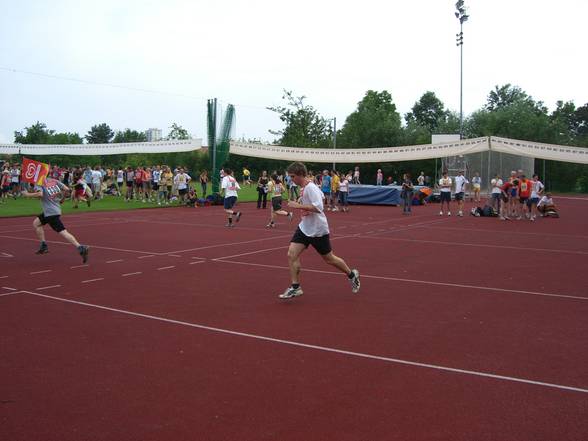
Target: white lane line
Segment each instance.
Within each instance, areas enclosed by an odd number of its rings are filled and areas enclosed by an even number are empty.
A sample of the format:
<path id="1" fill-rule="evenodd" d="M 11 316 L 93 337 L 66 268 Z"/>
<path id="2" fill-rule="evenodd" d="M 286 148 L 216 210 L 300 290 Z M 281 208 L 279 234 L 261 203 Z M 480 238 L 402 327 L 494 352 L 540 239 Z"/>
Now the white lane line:
<path id="1" fill-rule="evenodd" d="M 400 278 L 361 274 L 361 278 L 376 279 L 420 284 L 440 286 L 445 286 L 486 291 L 491 291 L 518 294 L 522 294 L 549 297 L 570 299 L 588 301 L 588 297 L 549 293 L 500 288 L 494 287 L 459 284 L 446 282 L 437 282 L 424 280 Z M 289 267 L 285 266 L 272 265 L 255 263 L 224 260 L 223 257 L 218 259 L 212 259 L 215 261 L 232 264 L 289 270 Z M 301 271 L 335 275 L 339 276 L 344 275 L 340 272 L 328 271 L 303 268 Z"/>
<path id="2" fill-rule="evenodd" d="M 175 254 L 168 254 L 168 256 L 173 257 L 179 258 L 183 257 L 183 256 Z"/>
<path id="3" fill-rule="evenodd" d="M 459 242 L 458 241 L 454 242 L 418 239 L 396 238 L 378 235 L 376 235 L 364 238 L 370 239 L 411 242 L 420 243 L 425 243 L 445 245 L 456 246 L 463 246 L 487 248 L 493 248 L 515 250 L 525 251 L 546 252 L 556 253 L 573 254 L 588 255 L 588 252 L 580 251 L 556 249 L 536 248 L 516 246 L 497 245 L 473 243 Z"/>
<path id="4" fill-rule="evenodd" d="M 157 321 L 204 330 L 212 332 L 248 338 L 302 348 L 366 359 L 376 360 L 391 363 L 435 370 L 510 382 L 520 383 L 574 392 L 588 393 L 588 389 L 573 386 L 551 383 L 529 379 L 502 375 L 486 372 L 463 369 L 414 361 L 345 350 L 270 337 L 214 327 L 145 314 L 62 298 L 26 291 L 21 291 L 24 293 L 57 301 L 84 306 Z"/>
<path id="5" fill-rule="evenodd" d="M 142 272 L 134 272 L 130 273 L 122 274 L 122 277 L 126 277 L 128 276 L 142 274 Z"/>
<path id="6" fill-rule="evenodd" d="M 0 276 L 0 279 L 8 278 L 10 276 Z"/>
<path id="7" fill-rule="evenodd" d="M 189 265 L 199 264 L 201 263 L 205 263 L 205 261 L 203 260 L 199 261 L 197 261 L 189 263 Z"/>
<path id="8" fill-rule="evenodd" d="M 17 289 L 9 287 L 1 287 L 4 289 L 13 291 L 17 291 Z"/>
<path id="9" fill-rule="evenodd" d="M 143 256 L 139 256 L 138 259 L 151 258 L 156 256 L 154 255 L 147 255 Z"/>
<path id="10" fill-rule="evenodd" d="M 82 264 L 84 265 L 71 266 L 70 269 L 74 269 L 79 268 L 86 267 L 90 266 L 87 264 Z"/>
<path id="11" fill-rule="evenodd" d="M 33 275 L 38 274 L 51 272 L 53 270 L 43 270 L 41 271 L 31 272 L 28 274 Z"/>
<path id="12" fill-rule="evenodd" d="M 0 294 L 0 298 L 1 297 L 7 296 L 19 293 L 17 292 L 10 292 L 6 293 Z"/>
<path id="13" fill-rule="evenodd" d="M 89 283 L 97 281 L 104 280 L 104 278 L 98 278 L 94 279 L 91 279 L 82 281 L 81 283 Z"/>
<path id="14" fill-rule="evenodd" d="M 282 235 L 259 239 L 237 242 L 225 243 L 206 246 L 188 249 L 182 250 L 173 251 L 166 253 L 161 253 L 162 255 L 169 254 L 185 253 L 188 252 L 201 250 L 214 248 L 221 247 L 227 247 L 236 245 L 253 243 L 271 240 L 287 238 L 292 238 L 292 233 L 287 235 Z"/>
<path id="15" fill-rule="evenodd" d="M 158 268 L 157 269 L 158 271 L 163 270 L 174 268 L 175 268 L 175 265 L 171 265 L 173 266 L 169 266 Z"/>
<path id="16" fill-rule="evenodd" d="M 114 260 L 106 261 L 106 264 L 109 264 L 118 262 L 122 262 L 125 260 L 121 259 L 116 259 L 118 260 Z"/>
<path id="17" fill-rule="evenodd" d="M 38 291 L 50 289 L 61 287 L 63 285 L 51 285 L 53 286 L 49 286 L 37 288 L 35 289 Z"/>

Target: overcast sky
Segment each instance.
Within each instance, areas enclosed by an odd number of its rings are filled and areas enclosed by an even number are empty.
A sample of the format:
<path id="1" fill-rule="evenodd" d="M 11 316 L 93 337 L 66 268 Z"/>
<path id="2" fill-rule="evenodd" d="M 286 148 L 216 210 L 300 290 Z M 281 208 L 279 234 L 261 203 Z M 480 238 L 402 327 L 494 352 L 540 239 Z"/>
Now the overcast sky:
<path id="1" fill-rule="evenodd" d="M 13 132 L 40 121 L 56 131 L 72 131 L 84 136 L 92 125 L 105 122 L 115 130 L 161 128 L 166 135 L 172 122 L 182 125 L 194 136 L 206 138 L 206 98 L 218 97 L 224 107 L 229 102 L 237 105 L 236 137 L 274 139 L 267 129 L 281 129 L 279 118 L 264 107 L 281 104 L 283 88 L 304 96 L 324 117 L 336 117 L 339 129 L 368 89 L 389 91 L 403 116 L 427 89 L 435 92 L 449 109 L 459 111 L 459 51 L 454 41 L 460 25 L 454 14 L 455 0 L 358 1 L 300 0 L 287 2 L 278 0 L 164 1 L 83 0 L 23 1 L 0 0 L 0 142 L 13 142 Z M 529 0 L 465 0 L 471 19 L 464 24 L 464 111 L 466 115 L 484 105 L 488 93 L 496 85 L 513 83 L 553 110 L 556 100 L 574 101 L 577 107 L 588 102 L 586 39 L 585 23 L 588 16 L 588 0 L 533 1 Z M 47 76 L 71 78 L 86 81 L 76 82 Z M 158 93 L 130 90 L 123 87 L 150 90 Z M 125 86 L 118 89 L 93 83 Z"/>

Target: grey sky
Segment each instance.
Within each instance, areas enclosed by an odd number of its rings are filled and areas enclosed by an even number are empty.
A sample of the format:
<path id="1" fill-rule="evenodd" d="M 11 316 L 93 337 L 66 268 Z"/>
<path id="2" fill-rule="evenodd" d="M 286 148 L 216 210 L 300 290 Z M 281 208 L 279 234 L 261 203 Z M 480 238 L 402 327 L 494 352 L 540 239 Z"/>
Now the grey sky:
<path id="1" fill-rule="evenodd" d="M 271 141 L 274 137 L 266 131 L 282 127 L 278 117 L 263 108 L 281 103 L 282 89 L 293 90 L 326 117 L 337 117 L 339 128 L 368 89 L 390 91 L 402 116 L 426 90 L 433 90 L 449 109 L 459 111 L 459 51 L 454 42 L 460 25 L 453 14 L 455 0 L 371 1 L 269 0 L 177 1 L 26 1 L 0 0 L 0 142 L 13 142 L 13 132 L 40 120 L 56 131 L 74 131 L 83 136 L 92 125 L 106 121 L 114 130 L 161 128 L 165 135 L 173 121 L 186 127 L 193 136 L 206 138 L 206 98 L 216 97 L 237 106 L 236 136 Z M 480 108 L 493 86 L 509 82 L 519 86 L 553 110 L 556 100 L 572 100 L 578 106 L 588 103 L 585 19 L 588 15 L 588 3 L 584 0 L 535 1 L 465 0 L 471 18 L 464 26 L 464 114 Z M 6 68 L 182 95 L 163 95 L 49 78 L 4 70 Z"/>

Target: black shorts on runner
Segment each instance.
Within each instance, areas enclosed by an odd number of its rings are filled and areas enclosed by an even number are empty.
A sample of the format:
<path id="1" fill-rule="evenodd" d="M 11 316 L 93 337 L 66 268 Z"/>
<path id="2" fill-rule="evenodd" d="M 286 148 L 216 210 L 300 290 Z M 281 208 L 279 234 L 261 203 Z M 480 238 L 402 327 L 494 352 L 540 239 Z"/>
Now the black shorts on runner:
<path id="1" fill-rule="evenodd" d="M 47 217 L 42 214 L 41 213 L 38 217 L 42 225 L 49 224 L 52 229 L 56 232 L 58 233 L 66 229 L 62 222 L 61 223 L 60 215 L 47 216 Z"/>
<path id="2" fill-rule="evenodd" d="M 519 197 L 519 200 L 520 204 L 525 204 L 529 198 L 527 197 Z"/>
<path id="3" fill-rule="evenodd" d="M 272 207 L 273 211 L 280 211 L 282 208 L 282 197 L 280 196 L 278 196 L 271 199 Z"/>
<path id="4" fill-rule="evenodd" d="M 159 188 L 159 184 L 157 183 L 152 183 L 152 188 L 154 191 L 158 191 Z"/>
<path id="5" fill-rule="evenodd" d="M 291 240 L 292 243 L 299 243 L 305 245 L 306 249 L 311 244 L 320 255 L 324 255 L 328 254 L 332 251 L 329 234 L 323 236 L 317 237 L 310 237 L 305 235 L 298 226 Z"/>
<path id="6" fill-rule="evenodd" d="M 237 197 L 235 196 L 231 196 L 229 197 L 225 197 L 224 200 L 224 209 L 227 210 L 232 209 L 235 204 L 237 200 Z"/>
<path id="7" fill-rule="evenodd" d="M 178 192 L 179 195 L 183 195 L 187 194 L 188 190 L 187 188 L 183 189 L 179 189 Z"/>
<path id="8" fill-rule="evenodd" d="M 442 192 L 444 191 L 440 192 L 440 200 L 441 202 L 445 201 L 450 202 L 451 200 L 451 192 L 447 191 L 448 192 Z"/>
<path id="9" fill-rule="evenodd" d="M 458 201 L 463 200 L 464 198 L 464 192 L 458 192 L 456 193 L 455 194 L 455 200 Z"/>

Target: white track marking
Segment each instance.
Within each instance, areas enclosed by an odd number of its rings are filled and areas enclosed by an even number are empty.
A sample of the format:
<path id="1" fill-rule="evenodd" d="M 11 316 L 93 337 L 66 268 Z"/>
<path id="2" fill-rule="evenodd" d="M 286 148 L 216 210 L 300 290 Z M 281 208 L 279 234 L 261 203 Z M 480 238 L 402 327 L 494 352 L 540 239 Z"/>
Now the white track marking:
<path id="1" fill-rule="evenodd" d="M 122 262 L 125 260 L 121 259 L 116 259 L 118 260 L 113 260 L 107 261 L 104 263 L 109 264 L 118 262 Z"/>
<path id="2" fill-rule="evenodd" d="M 61 287 L 63 285 L 50 285 L 52 286 L 41 287 L 34 289 L 38 291 L 50 289 Z"/>
<path id="3" fill-rule="evenodd" d="M 547 236 L 568 238 L 577 239 L 588 239 L 588 236 L 576 235 L 571 235 L 552 233 L 544 233 L 523 231 L 501 230 L 483 229 L 467 228 L 463 227 L 459 228 L 455 227 L 433 226 L 432 229 L 455 230 L 461 232 L 475 232 L 494 233 L 498 237 L 506 234 L 517 235 L 524 235 L 544 237 Z"/>
<path id="4" fill-rule="evenodd" d="M 183 257 L 183 256 L 175 254 L 167 254 L 167 256 L 172 257 L 179 258 Z"/>
<path id="5" fill-rule="evenodd" d="M 101 226 L 106 224 L 109 226 L 115 224 L 125 224 L 130 222 L 127 220 L 116 222 L 111 222 L 105 223 L 104 221 L 109 220 L 104 218 L 102 222 L 77 223 L 73 222 L 71 223 L 66 220 L 68 227 L 72 227 L 79 228 L 77 227 L 96 226 Z M 0 231 L 0 234 L 9 234 L 26 231 L 31 231 L 31 227 L 26 228 L 22 228 L 11 230 L 4 230 Z"/>
<path id="6" fill-rule="evenodd" d="M 0 294 L 0 297 L 9 296 L 9 295 L 18 294 L 18 292 L 8 292 L 10 293 L 6 293 Z"/>
<path id="7" fill-rule="evenodd" d="M 163 270 L 172 269 L 170 268 L 175 268 L 175 265 L 171 265 L 173 266 L 169 266 L 157 268 L 158 271 Z"/>
<path id="8" fill-rule="evenodd" d="M 17 291 L 17 290 L 16 288 L 6 287 L 1 287 L 4 289 L 12 291 Z"/>
<path id="9" fill-rule="evenodd" d="M 588 297 L 548 293 L 510 289 L 482 286 L 460 284 L 445 282 L 438 282 L 414 279 L 409 279 L 381 276 L 361 274 L 361 278 L 375 279 L 396 281 L 410 283 L 440 286 L 448 286 L 460 288 L 511 293 L 560 298 L 588 301 Z M 270 268 L 289 270 L 288 266 L 282 266 L 244 262 L 232 261 L 221 259 L 213 259 L 216 261 L 225 263 L 242 265 L 263 267 Z M 302 268 L 302 272 L 311 272 L 341 276 L 344 274 L 340 272 Z"/>
<path id="10" fill-rule="evenodd" d="M 71 266 L 70 269 L 73 269 L 85 267 L 89 267 L 89 265 L 87 264 L 81 264 L 83 265 Z"/>
<path id="11" fill-rule="evenodd" d="M 274 237 L 237 242 L 224 243 L 194 248 L 169 252 L 165 253 L 160 253 L 160 255 L 173 254 L 184 253 L 188 252 L 201 250 L 222 247 L 231 247 L 237 245 L 253 243 L 271 240 L 277 239 L 290 238 L 292 237 L 292 233 L 287 235 L 273 236 Z"/>
<path id="12" fill-rule="evenodd" d="M 82 281 L 81 283 L 89 283 L 97 281 L 104 280 L 104 278 L 98 278 L 94 279 L 91 279 Z"/>
<path id="13" fill-rule="evenodd" d="M 14 256 L 8 253 L 2 252 L 0 252 L 0 257 L 11 258 L 15 257 Z"/>
<path id="14" fill-rule="evenodd" d="M 95 249 L 101 249 L 108 250 L 125 252 L 143 254 L 152 254 L 156 255 L 161 254 L 166 254 L 164 253 L 154 253 L 145 251 L 133 250 L 118 248 L 101 246 L 97 245 L 87 244 L 90 248 Z M 38 239 L 26 238 L 21 237 L 0 235 L 0 238 L 5 238 L 10 239 L 30 241 L 38 242 Z M 71 246 L 70 242 L 52 241 L 46 240 L 47 243 Z"/>
<path id="15" fill-rule="evenodd" d="M 370 236 L 360 236 L 360 238 L 395 241 L 400 241 L 420 243 L 425 243 L 445 245 L 456 246 L 463 246 L 487 248 L 493 248 L 515 250 L 525 251 L 544 252 L 556 253 L 573 254 L 588 255 L 588 252 L 584 251 L 580 251 L 556 249 L 536 248 L 529 247 L 511 246 L 502 245 L 480 244 L 473 243 L 441 241 L 417 239 L 395 238 L 378 235 L 374 235 Z M 363 234 L 369 234 L 368 232 Z"/>
<path id="16" fill-rule="evenodd" d="M 44 273 L 52 272 L 52 270 L 43 270 L 41 271 L 31 272 L 28 274 L 32 275 Z"/>
<path id="17" fill-rule="evenodd" d="M 130 273 L 122 274 L 122 277 L 125 277 L 135 275 L 142 274 L 142 272 L 134 272 Z"/>
<path id="18" fill-rule="evenodd" d="M 139 256 L 138 259 L 142 259 L 155 257 L 155 255 L 147 255 L 143 256 Z"/>
<path id="19" fill-rule="evenodd" d="M 205 263 L 205 261 L 203 260 L 199 261 L 189 263 L 189 265 L 199 264 L 201 263 Z"/>
<path id="20" fill-rule="evenodd" d="M 83 302 L 60 298 L 27 291 L 21 291 L 25 294 L 78 305 L 156 321 L 194 328 L 227 335 L 236 336 L 308 349 L 358 358 L 374 360 L 390 363 L 410 366 L 485 378 L 496 380 L 519 383 L 573 392 L 588 393 L 588 389 L 583 388 L 528 379 L 495 374 L 487 372 L 476 371 L 414 361 L 345 350 L 270 337 L 231 330 L 171 319 L 119 309 Z"/>
<path id="21" fill-rule="evenodd" d="M 8 278 L 10 276 L 0 276 L 0 279 Z"/>

